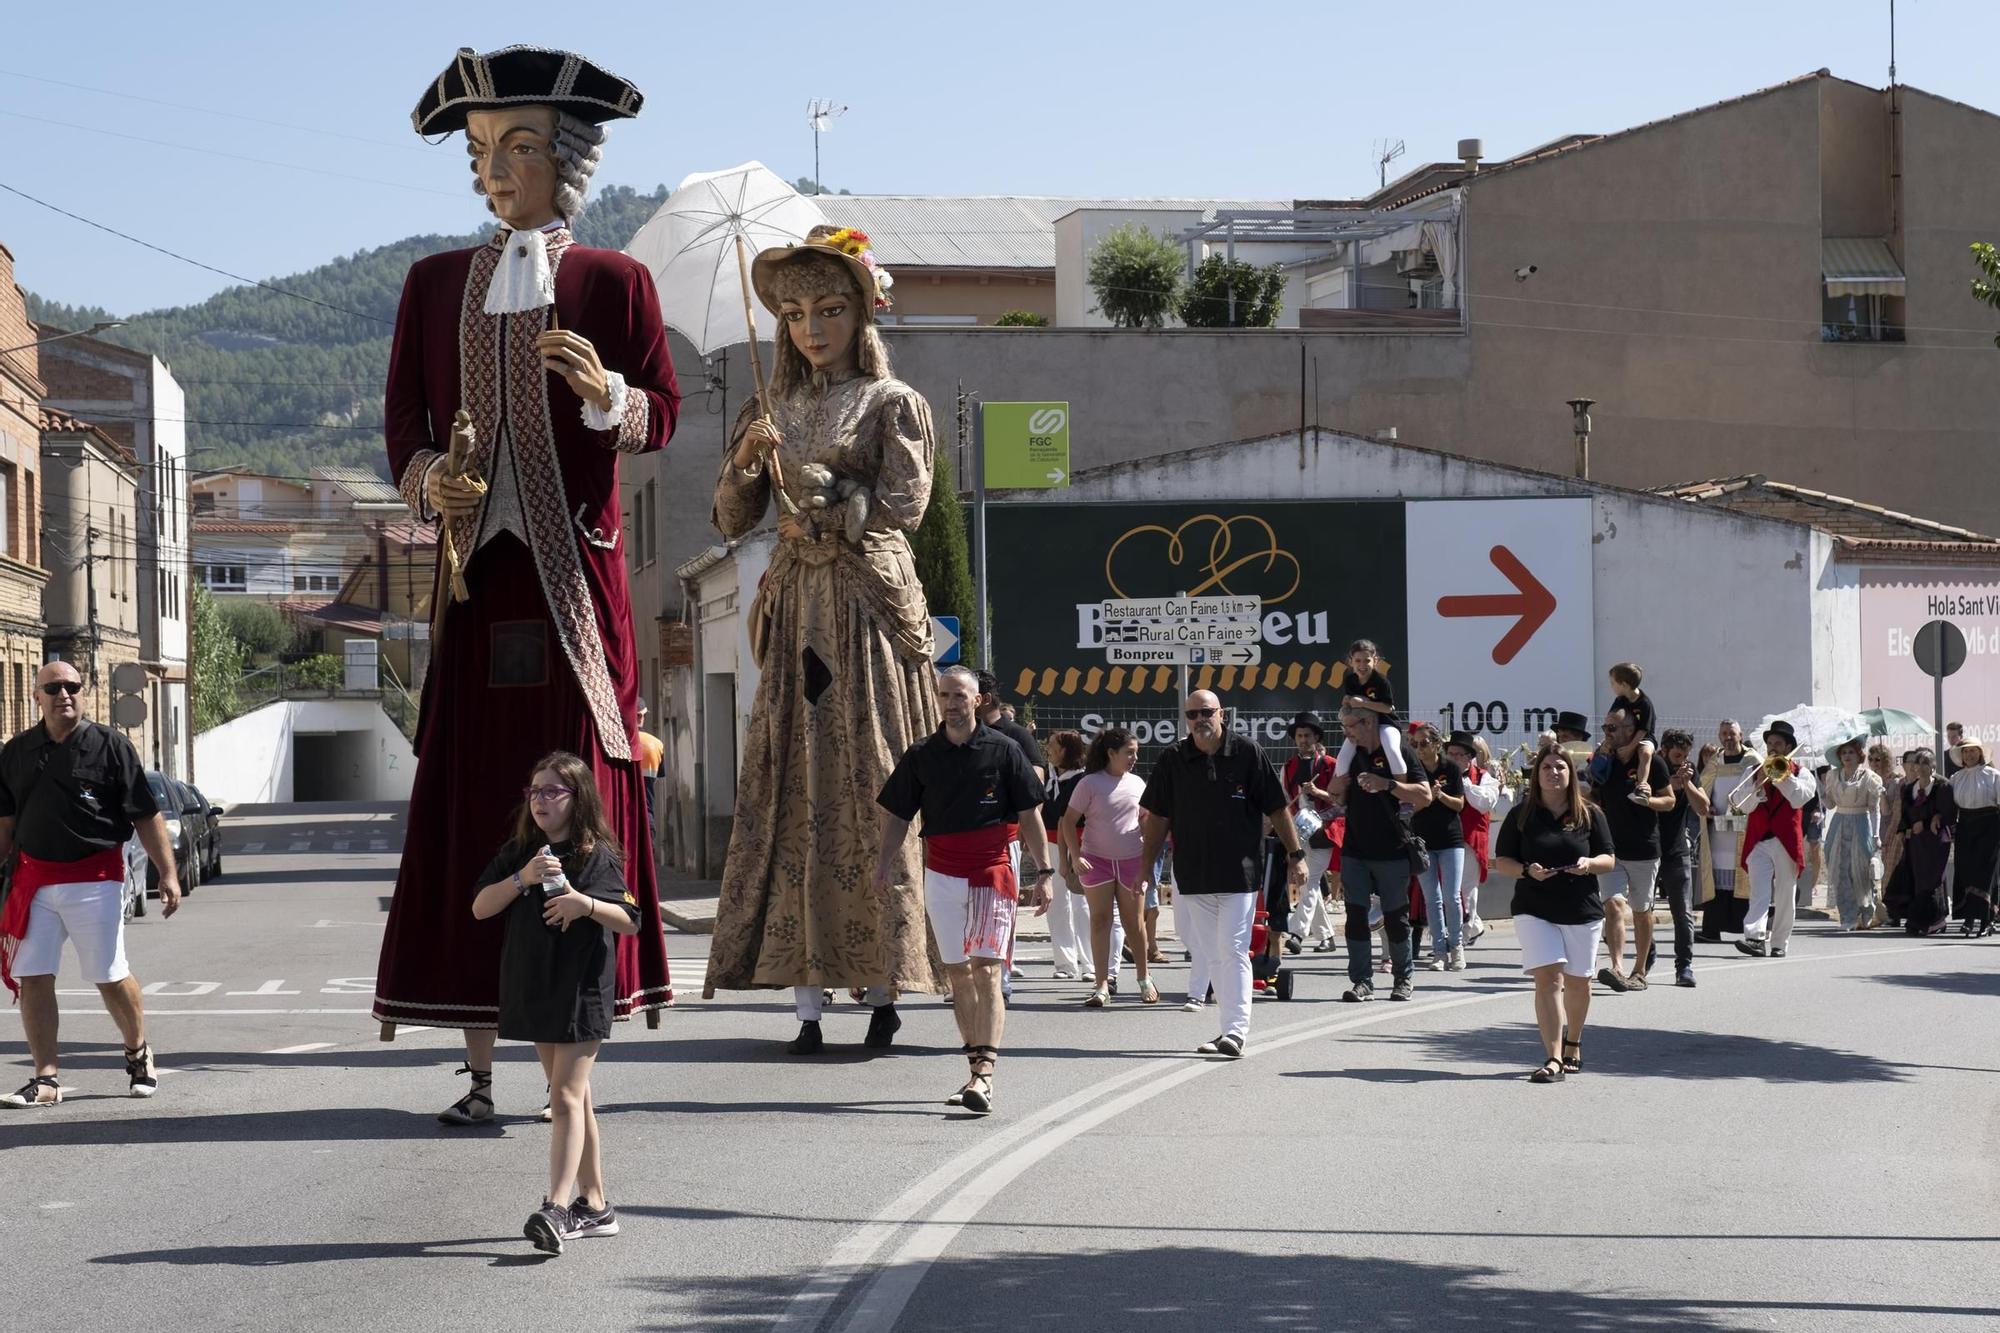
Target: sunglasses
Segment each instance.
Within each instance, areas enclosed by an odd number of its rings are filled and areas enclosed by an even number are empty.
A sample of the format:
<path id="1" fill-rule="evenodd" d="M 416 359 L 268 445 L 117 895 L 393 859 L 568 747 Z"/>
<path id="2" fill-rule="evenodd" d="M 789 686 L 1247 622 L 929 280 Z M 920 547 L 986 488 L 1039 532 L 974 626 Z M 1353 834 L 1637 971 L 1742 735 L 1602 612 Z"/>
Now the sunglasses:
<path id="1" fill-rule="evenodd" d="M 1205 708 L 1195 709 L 1191 708 L 1185 711 L 1185 717 L 1189 720 L 1196 720 L 1216 715 L 1221 710 L 1214 708 Z"/>
<path id="2" fill-rule="evenodd" d="M 82 682 L 72 681 L 52 681 L 40 686 L 42 694 L 53 697 L 61 693 L 66 693 L 73 696 L 78 694 L 83 687 Z"/>
<path id="3" fill-rule="evenodd" d="M 553 785 L 555 786 L 532 786 L 523 788 L 522 793 L 525 799 L 555 801 L 573 794 L 574 789 L 567 786 Z"/>

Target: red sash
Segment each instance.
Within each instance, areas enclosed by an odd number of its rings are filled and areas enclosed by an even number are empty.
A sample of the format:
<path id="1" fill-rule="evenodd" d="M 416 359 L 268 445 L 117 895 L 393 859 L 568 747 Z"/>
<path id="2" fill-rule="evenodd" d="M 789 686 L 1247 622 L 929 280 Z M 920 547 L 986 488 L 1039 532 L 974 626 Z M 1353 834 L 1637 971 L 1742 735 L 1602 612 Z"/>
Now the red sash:
<path id="1" fill-rule="evenodd" d="M 1762 784 L 1764 798 L 1748 815 L 1745 833 L 1739 851 L 1739 870 L 1746 870 L 1749 853 L 1764 840 L 1775 837 L 1790 857 L 1795 867 L 1803 867 L 1805 863 L 1802 841 L 1802 809 L 1795 807 L 1768 781 Z M 1799 771 L 1795 761 L 1791 767 L 1794 775 Z"/>
<path id="2" fill-rule="evenodd" d="M 12 972 L 13 961 L 27 932 L 32 901 L 38 891 L 48 884 L 82 883 L 123 880 L 125 872 L 122 847 L 112 847 L 74 862 L 45 861 L 19 851 L 13 874 L 12 888 L 0 915 L 0 981 L 18 998 L 20 988 Z"/>
<path id="3" fill-rule="evenodd" d="M 966 879 L 972 887 L 991 890 L 1009 899 L 1018 898 L 1018 885 L 1009 854 L 1010 845 L 1018 835 L 1018 825 L 1010 822 L 959 833 L 934 834 L 924 838 L 926 867 L 942 875 Z"/>

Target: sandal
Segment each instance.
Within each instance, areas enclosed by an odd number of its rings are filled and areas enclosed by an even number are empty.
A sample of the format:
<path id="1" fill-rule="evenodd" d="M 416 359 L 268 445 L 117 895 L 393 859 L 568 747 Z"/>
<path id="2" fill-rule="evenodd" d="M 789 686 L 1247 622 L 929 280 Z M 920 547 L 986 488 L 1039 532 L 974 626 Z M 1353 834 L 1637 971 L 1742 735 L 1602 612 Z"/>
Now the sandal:
<path id="1" fill-rule="evenodd" d="M 1564 1073 L 1581 1073 L 1583 1067 L 1581 1062 L 1580 1047 L 1580 1042 L 1565 1040 L 1561 1043 L 1564 1053 L 1561 1059 L 1561 1063 Z"/>
<path id="2" fill-rule="evenodd" d="M 1529 1075 L 1529 1081 L 1538 1084 L 1545 1084 L 1565 1081 L 1565 1072 L 1562 1061 L 1555 1057 L 1551 1057 Z"/>
<path id="3" fill-rule="evenodd" d="M 1150 1005 L 1159 1003 L 1160 997 L 1156 984 L 1150 975 L 1140 981 L 1140 998 L 1142 1003 Z"/>
<path id="4" fill-rule="evenodd" d="M 17 1109 L 57 1105 L 62 1101 L 63 1091 L 55 1076 L 37 1076 L 32 1078 L 17 1091 L 0 1097 L 0 1105 Z M 44 1089 L 51 1095 L 43 1097 Z"/>
<path id="5" fill-rule="evenodd" d="M 1101 1009 L 1107 1006 L 1110 993 L 1106 987 L 1099 985 L 1091 993 L 1083 1002 L 1083 1007 L 1097 1008 Z"/>
<path id="6" fill-rule="evenodd" d="M 961 1108 L 976 1115 L 988 1115 L 993 1107 L 993 1092 L 992 1079 L 997 1057 L 997 1049 L 989 1046 L 973 1046 L 968 1055 L 971 1076 L 959 1094 Z"/>
<path id="7" fill-rule="evenodd" d="M 479 1070 L 463 1064 L 454 1073 L 471 1075 L 473 1082 L 472 1090 L 437 1116 L 439 1123 L 451 1126 L 465 1126 L 484 1123 L 492 1119 L 495 1106 L 490 1096 L 492 1081 L 492 1070 Z"/>
<path id="8" fill-rule="evenodd" d="M 140 1048 L 125 1048 L 125 1069 L 130 1080 L 130 1096 L 137 1098 L 150 1098 L 157 1092 L 158 1084 L 150 1044 L 143 1041 Z"/>

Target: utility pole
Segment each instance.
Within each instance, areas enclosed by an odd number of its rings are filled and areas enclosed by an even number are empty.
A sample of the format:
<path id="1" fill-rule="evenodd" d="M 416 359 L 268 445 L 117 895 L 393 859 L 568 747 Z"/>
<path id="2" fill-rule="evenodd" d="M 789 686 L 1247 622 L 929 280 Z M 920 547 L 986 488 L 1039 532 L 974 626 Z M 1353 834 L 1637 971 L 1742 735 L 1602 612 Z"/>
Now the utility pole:
<path id="1" fill-rule="evenodd" d="M 1573 429 L 1577 449 L 1576 474 L 1578 478 L 1587 480 L 1589 476 L 1589 444 L 1592 425 L 1589 409 L 1595 405 L 1595 400 L 1580 397 L 1566 401 L 1573 413 Z"/>

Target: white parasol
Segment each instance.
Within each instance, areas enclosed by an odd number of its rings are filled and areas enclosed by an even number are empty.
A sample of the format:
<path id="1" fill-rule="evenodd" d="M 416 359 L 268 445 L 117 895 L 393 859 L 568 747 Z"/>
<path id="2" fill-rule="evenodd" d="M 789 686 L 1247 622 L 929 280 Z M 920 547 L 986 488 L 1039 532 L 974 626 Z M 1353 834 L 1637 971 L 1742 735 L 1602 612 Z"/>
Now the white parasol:
<path id="1" fill-rule="evenodd" d="M 1869 721 L 1854 710 L 1802 704 L 1784 712 L 1768 716 L 1759 724 L 1756 735 L 1758 742 L 1774 720 L 1784 720 L 1791 724 L 1796 734 L 1796 751 L 1802 755 L 1815 751 L 1822 751 L 1869 732 Z"/>
<path id="2" fill-rule="evenodd" d="M 702 356 L 744 340 L 746 328 L 754 330 L 753 342 L 774 336 L 775 318 L 752 300 L 747 279 L 747 261 L 762 249 L 799 243 L 813 227 L 826 223 L 819 207 L 762 165 L 753 161 L 727 170 L 687 175 L 633 238 L 626 252 L 646 265 L 656 282 L 664 322 L 688 338 Z"/>

